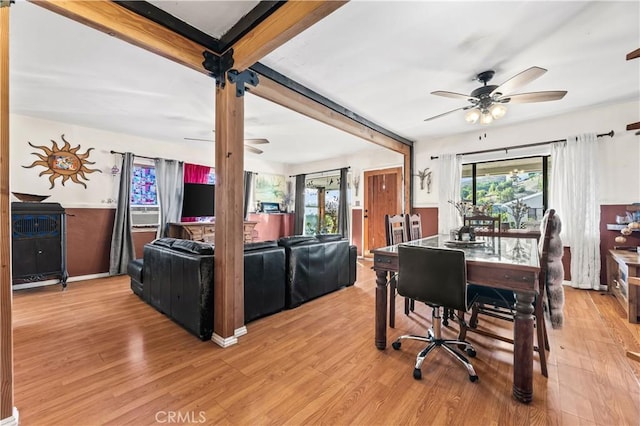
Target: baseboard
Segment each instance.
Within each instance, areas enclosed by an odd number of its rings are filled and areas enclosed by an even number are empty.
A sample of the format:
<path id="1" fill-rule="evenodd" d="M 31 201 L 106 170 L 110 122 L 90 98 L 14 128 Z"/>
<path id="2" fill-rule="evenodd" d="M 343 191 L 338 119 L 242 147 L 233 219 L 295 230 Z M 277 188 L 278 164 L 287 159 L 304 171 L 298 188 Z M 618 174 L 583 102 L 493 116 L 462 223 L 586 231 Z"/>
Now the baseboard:
<path id="1" fill-rule="evenodd" d="M 40 287 L 50 285 L 62 284 L 59 280 L 55 279 L 50 279 L 52 280 L 47 280 L 35 282 L 24 283 L 12 285 L 12 290 L 18 290 L 32 288 Z M 100 273 L 96 274 L 92 274 L 80 276 L 70 277 L 67 279 L 67 283 L 89 280 L 108 277 L 111 275 L 108 273 Z"/>
<path id="2" fill-rule="evenodd" d="M 0 426 L 18 426 L 19 422 L 19 415 L 18 411 L 16 407 L 13 407 L 13 412 L 12 416 L 9 417 L 4 419 L 0 419 Z"/>
<path id="3" fill-rule="evenodd" d="M 247 334 L 248 330 L 247 330 L 246 326 L 242 326 L 234 331 L 234 335 L 236 338 Z"/>
<path id="4" fill-rule="evenodd" d="M 212 341 L 220 346 L 224 348 L 237 344 L 238 340 L 236 336 L 232 336 L 225 338 L 222 337 L 214 333 L 212 337 Z"/>

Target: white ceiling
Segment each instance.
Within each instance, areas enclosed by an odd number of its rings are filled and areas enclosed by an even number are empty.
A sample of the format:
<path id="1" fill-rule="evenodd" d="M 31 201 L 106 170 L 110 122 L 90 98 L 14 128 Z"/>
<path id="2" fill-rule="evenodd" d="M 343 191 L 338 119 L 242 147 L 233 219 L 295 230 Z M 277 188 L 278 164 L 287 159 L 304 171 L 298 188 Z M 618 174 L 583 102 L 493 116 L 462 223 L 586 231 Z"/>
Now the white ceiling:
<path id="1" fill-rule="evenodd" d="M 352 1 L 264 58 L 262 63 L 366 118 L 410 140 L 423 141 L 442 136 L 477 131 L 479 125 L 468 125 L 460 111 L 426 123 L 423 119 L 466 105 L 463 101 L 429 95 L 437 89 L 468 94 L 481 84 L 471 79 L 480 71 L 495 69 L 494 85 L 534 65 L 548 69 L 547 73 L 518 91 L 567 90 L 566 98 L 556 102 L 508 105 L 508 114 L 490 127 L 498 127 L 586 108 L 640 98 L 640 61 L 625 61 L 626 54 L 640 47 L 640 1 L 560 2 L 545 1 L 447 2 Z M 11 7 L 11 112 L 188 144 L 184 137 L 210 138 L 214 120 L 214 81 L 210 78 L 26 2 L 19 1 Z M 346 155 L 365 149 L 376 149 L 370 144 L 249 94 L 245 102 L 245 137 L 264 137 L 270 140 L 259 159 L 294 164 Z M 217 38 L 258 2 L 205 1 L 177 2 L 152 1 L 154 5 Z"/>

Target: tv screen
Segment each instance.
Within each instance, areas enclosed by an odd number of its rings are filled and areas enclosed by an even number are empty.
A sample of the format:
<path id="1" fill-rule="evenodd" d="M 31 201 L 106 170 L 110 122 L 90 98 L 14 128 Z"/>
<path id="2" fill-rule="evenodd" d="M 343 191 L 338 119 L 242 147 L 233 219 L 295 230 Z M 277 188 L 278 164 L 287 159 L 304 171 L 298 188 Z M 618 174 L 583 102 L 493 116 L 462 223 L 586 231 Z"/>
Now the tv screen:
<path id="1" fill-rule="evenodd" d="M 184 191 L 182 213 L 182 217 L 191 217 L 214 216 L 215 214 L 214 204 L 215 196 L 215 185 L 190 183 L 184 183 Z"/>

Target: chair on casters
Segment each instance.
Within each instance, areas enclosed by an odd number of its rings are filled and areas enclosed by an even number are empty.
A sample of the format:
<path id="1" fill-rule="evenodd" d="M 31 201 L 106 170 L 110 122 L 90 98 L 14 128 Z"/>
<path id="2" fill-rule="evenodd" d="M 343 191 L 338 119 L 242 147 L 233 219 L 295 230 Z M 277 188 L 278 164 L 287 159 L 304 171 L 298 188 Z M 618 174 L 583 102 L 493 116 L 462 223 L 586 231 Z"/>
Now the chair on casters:
<path id="1" fill-rule="evenodd" d="M 398 248 L 399 267 L 397 288 L 400 295 L 425 303 L 432 308 L 432 325 L 426 336 L 414 335 L 403 335 L 391 344 L 395 350 L 401 349 L 401 341 L 405 339 L 411 339 L 429 343 L 426 347 L 418 353 L 413 373 L 415 379 L 422 379 L 421 366 L 426 356 L 436 347 L 440 347 L 453 356 L 464 365 L 468 372 L 470 381 L 475 382 L 478 378 L 472 365 L 466 357 L 457 350 L 456 346 L 464 346 L 467 354 L 471 357 L 475 357 L 476 352 L 471 344 L 463 340 L 451 340 L 442 338 L 440 308 L 445 307 L 452 310 L 468 311 L 465 253 L 463 251 L 420 246 L 413 246 L 401 244 Z"/>

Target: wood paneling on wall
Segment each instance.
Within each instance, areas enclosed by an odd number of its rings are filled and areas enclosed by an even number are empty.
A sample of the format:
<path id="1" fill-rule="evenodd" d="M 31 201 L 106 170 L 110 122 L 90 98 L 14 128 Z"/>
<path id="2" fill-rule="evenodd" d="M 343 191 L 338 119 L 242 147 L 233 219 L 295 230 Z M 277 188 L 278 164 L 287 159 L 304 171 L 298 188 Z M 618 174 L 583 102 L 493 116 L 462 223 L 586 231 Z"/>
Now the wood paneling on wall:
<path id="1" fill-rule="evenodd" d="M 438 208 L 434 207 L 420 208 L 414 207 L 412 213 L 419 213 L 421 217 L 422 231 L 422 235 L 425 236 L 438 235 Z"/>
<path id="2" fill-rule="evenodd" d="M 143 253 L 144 245 L 152 241 L 156 238 L 156 228 L 145 230 L 138 230 L 133 233 L 132 238 L 133 236 L 134 251 L 135 255 L 134 258 L 138 259 L 143 257 Z"/>
<path id="3" fill-rule="evenodd" d="M 363 212 L 361 208 L 353 208 L 352 213 L 351 228 L 352 244 L 357 247 L 357 255 L 362 257 L 363 253 L 362 229 L 363 221 Z"/>
<path id="4" fill-rule="evenodd" d="M 109 263 L 111 239 L 115 214 L 115 209 L 111 208 L 66 208 L 67 218 L 67 269 L 70 277 L 104 273 L 109 272 Z"/>

